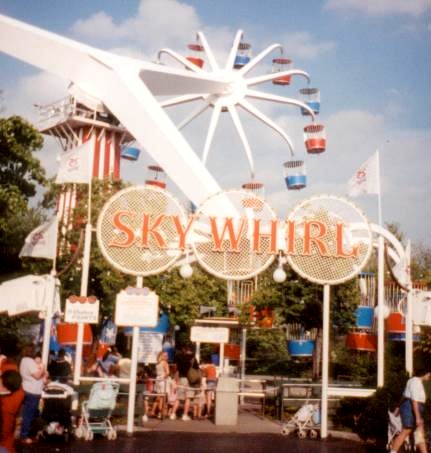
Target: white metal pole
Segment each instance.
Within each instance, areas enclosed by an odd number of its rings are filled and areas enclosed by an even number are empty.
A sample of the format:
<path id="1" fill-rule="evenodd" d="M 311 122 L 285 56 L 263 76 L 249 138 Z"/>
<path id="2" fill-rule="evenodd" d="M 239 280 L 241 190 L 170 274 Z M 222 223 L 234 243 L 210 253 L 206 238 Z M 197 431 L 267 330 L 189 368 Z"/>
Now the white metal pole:
<path id="1" fill-rule="evenodd" d="M 95 135 L 92 136 L 91 155 L 89 161 L 89 167 L 88 172 L 89 176 L 88 185 L 87 216 L 87 221 L 85 229 L 84 244 L 84 248 L 82 265 L 80 296 L 87 297 L 91 249 L 92 231 L 92 221 L 91 217 L 92 199 L 92 179 L 93 163 L 94 159 Z M 74 385 L 79 385 L 81 374 L 84 331 L 84 323 L 78 323 L 77 340 L 75 354 L 75 359 L 74 376 L 73 381 Z"/>
<path id="2" fill-rule="evenodd" d="M 241 380 L 245 380 L 246 362 L 246 351 L 247 333 L 247 329 L 243 327 L 242 331 L 241 348 L 240 356 L 241 362 Z"/>
<path id="3" fill-rule="evenodd" d="M 132 435 L 134 428 L 134 418 L 135 410 L 136 390 L 137 369 L 138 355 L 139 331 L 139 326 L 133 326 L 132 342 L 131 361 L 130 377 L 129 394 L 128 404 L 127 421 L 127 433 Z M 138 275 L 136 283 L 137 288 L 143 288 L 143 277 Z"/>
<path id="4" fill-rule="evenodd" d="M 411 261 L 410 246 L 410 240 L 409 240 L 405 251 L 406 255 L 406 259 L 407 287 L 407 299 L 406 322 L 406 328 L 405 351 L 405 367 L 410 376 L 413 374 L 413 319 L 412 294 L 412 284 L 410 270 Z"/>
<path id="5" fill-rule="evenodd" d="M 196 358 L 200 364 L 200 354 L 201 344 L 200 342 L 196 342 L 196 352 L 195 354 Z"/>
<path id="6" fill-rule="evenodd" d="M 324 439 L 328 436 L 328 391 L 329 369 L 329 328 L 330 306 L 330 285 L 325 284 L 323 288 L 323 319 L 322 352 L 322 379 L 321 402 L 321 438 Z"/>
<path id="7" fill-rule="evenodd" d="M 221 343 L 220 346 L 219 361 L 220 375 L 224 375 L 224 348 L 225 344 L 223 343 Z"/>
<path id="8" fill-rule="evenodd" d="M 384 239 L 382 235 L 379 235 L 378 242 L 378 289 L 377 294 L 378 298 L 377 311 L 377 330 L 378 334 L 377 343 L 377 349 L 378 353 L 377 360 L 377 387 L 383 387 L 384 383 L 384 345 L 385 347 L 384 338 L 384 307 L 385 303 L 384 284 Z"/>
<path id="9" fill-rule="evenodd" d="M 378 298 L 377 303 L 377 331 L 378 335 L 377 340 L 377 349 L 378 353 L 377 360 L 377 386 L 381 388 L 384 384 L 384 307 L 385 303 L 384 284 L 384 239 L 382 235 L 379 235 L 378 240 L 378 289 L 377 294 Z M 380 169 L 380 160 L 379 151 L 376 149 L 377 159 L 378 191 L 378 218 L 379 226 L 383 228 L 383 222 L 381 198 Z"/>
<path id="10" fill-rule="evenodd" d="M 55 301 L 56 293 L 56 284 L 55 271 L 52 271 L 50 276 L 48 278 L 48 283 L 49 291 L 47 295 L 47 300 L 45 316 L 44 323 L 44 331 L 42 349 L 42 361 L 45 366 L 48 366 L 49 350 L 51 329 L 52 323 L 53 309 Z"/>
<path id="11" fill-rule="evenodd" d="M 82 267 L 81 286 L 80 295 L 85 297 L 87 296 L 90 258 L 91 247 L 92 227 L 91 222 L 87 222 L 85 229 L 85 234 L 84 249 Z M 78 385 L 80 380 L 82 363 L 82 356 L 84 332 L 84 323 L 78 323 L 77 338 L 75 356 L 74 379 L 74 384 Z"/>

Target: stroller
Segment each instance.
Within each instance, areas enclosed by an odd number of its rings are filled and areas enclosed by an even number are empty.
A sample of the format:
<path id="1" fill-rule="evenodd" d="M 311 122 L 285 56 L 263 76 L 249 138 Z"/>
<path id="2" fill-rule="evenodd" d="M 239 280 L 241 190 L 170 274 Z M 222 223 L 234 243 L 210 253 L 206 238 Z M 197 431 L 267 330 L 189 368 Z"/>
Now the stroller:
<path id="1" fill-rule="evenodd" d="M 113 427 L 110 420 L 112 412 L 116 405 L 116 401 L 119 390 L 119 383 L 108 381 L 93 383 L 90 393 L 88 401 L 83 402 L 82 407 L 81 418 L 79 426 L 75 429 L 75 436 L 87 440 L 92 440 L 95 434 L 101 434 L 111 441 L 117 438 L 117 432 Z"/>
<path id="2" fill-rule="evenodd" d="M 48 384 L 44 389 L 42 393 L 42 410 L 41 415 L 44 425 L 41 435 L 44 439 L 51 437 L 60 437 L 67 442 L 69 439 L 71 424 L 72 398 L 74 394 L 73 388 L 65 384 L 55 381 Z"/>
<path id="3" fill-rule="evenodd" d="M 286 436 L 296 431 L 298 436 L 301 439 L 307 438 L 307 433 L 311 439 L 317 439 L 320 431 L 320 410 L 318 404 L 314 404 L 306 403 L 299 409 L 287 423 L 283 425 L 281 433 Z"/>
<path id="4" fill-rule="evenodd" d="M 388 410 L 388 438 L 386 447 L 388 451 L 391 449 L 391 445 L 396 436 L 402 431 L 402 426 L 401 419 L 399 415 L 395 415 L 395 413 Z M 411 439 L 407 438 L 406 439 L 403 446 L 405 451 L 407 452 L 414 451 L 414 447 L 412 445 Z"/>

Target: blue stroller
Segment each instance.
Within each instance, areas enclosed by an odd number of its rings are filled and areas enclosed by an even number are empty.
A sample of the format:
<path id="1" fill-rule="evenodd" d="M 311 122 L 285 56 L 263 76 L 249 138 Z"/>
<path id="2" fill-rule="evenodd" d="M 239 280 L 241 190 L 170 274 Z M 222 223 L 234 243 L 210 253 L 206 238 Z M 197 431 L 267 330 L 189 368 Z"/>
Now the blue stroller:
<path id="1" fill-rule="evenodd" d="M 90 392 L 89 399 L 82 404 L 81 420 L 79 425 L 75 430 L 75 436 L 89 441 L 93 439 L 94 434 L 100 434 L 104 436 L 109 440 L 113 440 L 117 438 L 117 433 L 111 423 L 110 419 L 113 411 L 116 405 L 117 396 L 119 391 L 119 383 L 108 381 L 94 383 Z"/>

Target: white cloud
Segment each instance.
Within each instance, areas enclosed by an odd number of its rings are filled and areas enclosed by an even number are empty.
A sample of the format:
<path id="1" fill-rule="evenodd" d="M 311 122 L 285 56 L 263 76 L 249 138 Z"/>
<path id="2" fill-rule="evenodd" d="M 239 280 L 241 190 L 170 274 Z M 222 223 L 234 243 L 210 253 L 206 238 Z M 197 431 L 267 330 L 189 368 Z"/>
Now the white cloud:
<path id="1" fill-rule="evenodd" d="M 105 12 L 101 11 L 86 19 L 79 19 L 73 24 L 72 29 L 75 35 L 89 38 L 93 40 L 97 40 L 103 38 L 105 41 L 110 42 L 120 37 L 124 37 L 124 33 L 122 29 L 115 24 L 112 17 L 108 15 Z"/>
<path id="2" fill-rule="evenodd" d="M 68 82 L 56 76 L 46 72 L 38 72 L 36 74 L 19 79 L 16 85 L 5 87 L 4 94 L 6 110 L 6 114 L 12 114 L 17 112 L 32 122 L 37 122 L 39 118 L 34 105 L 45 105 L 59 100 L 65 97 L 67 93 L 67 88 Z"/>
<path id="3" fill-rule="evenodd" d="M 295 58 L 307 59 L 311 60 L 333 51 L 337 45 L 332 41 L 325 41 L 317 40 L 308 32 L 297 32 L 293 33 L 289 33 L 282 36 L 282 42 L 285 43 L 286 50 L 286 54 Z"/>
<path id="4" fill-rule="evenodd" d="M 417 17 L 431 9 L 431 0 L 360 0 L 327 0 L 325 7 L 326 9 L 338 11 L 351 10 L 360 12 L 367 15 L 374 16 L 399 15 L 407 15 Z"/>
<path id="5" fill-rule="evenodd" d="M 202 27 L 195 9 L 191 6 L 175 0 L 142 0 L 135 15 L 120 22 L 116 23 L 112 17 L 103 12 L 99 12 L 86 19 L 79 19 L 72 27 L 73 33 L 82 38 L 86 38 L 100 45 L 119 41 L 126 39 L 128 46 L 137 46 L 145 52 L 161 46 L 176 46 L 180 43 L 186 43 L 194 39 L 194 33 Z"/>

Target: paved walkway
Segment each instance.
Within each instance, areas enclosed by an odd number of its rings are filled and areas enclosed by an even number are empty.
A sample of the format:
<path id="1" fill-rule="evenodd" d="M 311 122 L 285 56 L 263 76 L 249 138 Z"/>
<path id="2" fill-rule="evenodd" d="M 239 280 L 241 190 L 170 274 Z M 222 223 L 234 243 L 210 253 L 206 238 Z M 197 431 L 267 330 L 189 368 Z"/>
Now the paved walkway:
<path id="1" fill-rule="evenodd" d="M 280 421 L 270 419 L 261 415 L 254 410 L 247 407 L 240 407 L 238 415 L 238 420 L 236 425 L 216 425 L 212 419 L 183 421 L 181 419 L 173 420 L 166 419 L 162 420 L 151 418 L 147 422 L 134 427 L 134 432 L 146 432 L 150 431 L 161 432 L 163 431 L 168 432 L 209 433 L 226 433 L 249 434 L 265 433 L 272 434 L 281 434 L 282 424 Z M 331 437 L 360 442 L 360 438 L 356 434 L 347 432 L 330 430 L 327 434 Z M 126 426 L 118 426 L 119 431 L 126 431 Z"/>

